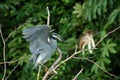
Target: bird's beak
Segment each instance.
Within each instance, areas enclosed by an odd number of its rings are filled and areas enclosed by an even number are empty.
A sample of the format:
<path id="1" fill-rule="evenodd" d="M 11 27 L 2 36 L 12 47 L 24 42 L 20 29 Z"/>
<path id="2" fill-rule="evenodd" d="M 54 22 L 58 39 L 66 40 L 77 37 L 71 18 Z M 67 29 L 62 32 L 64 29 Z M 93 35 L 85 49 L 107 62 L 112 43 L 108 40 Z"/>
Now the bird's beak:
<path id="1" fill-rule="evenodd" d="M 65 40 L 60 36 L 58 36 L 57 39 L 61 42 L 65 42 Z"/>

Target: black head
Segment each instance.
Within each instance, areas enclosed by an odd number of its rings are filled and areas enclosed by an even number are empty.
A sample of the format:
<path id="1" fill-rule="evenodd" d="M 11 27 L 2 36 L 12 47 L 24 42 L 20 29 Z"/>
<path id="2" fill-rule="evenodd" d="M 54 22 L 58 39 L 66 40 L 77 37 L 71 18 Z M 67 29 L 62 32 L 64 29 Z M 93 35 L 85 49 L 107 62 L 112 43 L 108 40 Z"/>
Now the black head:
<path id="1" fill-rule="evenodd" d="M 57 40 L 61 41 L 59 42 L 64 42 L 64 40 L 61 36 L 56 33 L 50 33 L 50 38 Z"/>

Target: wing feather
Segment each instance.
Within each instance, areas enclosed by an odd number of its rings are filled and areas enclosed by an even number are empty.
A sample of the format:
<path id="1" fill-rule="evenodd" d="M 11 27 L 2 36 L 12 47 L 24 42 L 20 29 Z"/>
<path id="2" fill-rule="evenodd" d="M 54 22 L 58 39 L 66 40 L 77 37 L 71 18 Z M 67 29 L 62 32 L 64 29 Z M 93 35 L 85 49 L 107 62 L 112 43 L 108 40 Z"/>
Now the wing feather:
<path id="1" fill-rule="evenodd" d="M 31 61 L 32 59 L 34 64 L 35 62 L 35 68 L 38 64 L 38 62 L 41 63 L 45 63 L 48 59 L 52 55 L 56 48 L 57 44 L 56 39 L 54 43 L 53 41 L 55 40 L 51 40 L 51 42 L 52 43 L 48 44 L 48 39 L 50 31 L 50 27 L 46 25 L 38 25 L 40 26 L 36 26 L 28 28 L 24 30 L 23 29 L 22 35 L 23 33 L 23 37 L 25 40 L 30 42 L 30 51 L 32 54 Z"/>
<path id="2" fill-rule="evenodd" d="M 23 29 L 22 35 L 23 33 L 23 37 L 25 40 L 30 42 L 30 51 L 33 55 L 37 55 L 43 53 L 44 53 L 44 52 L 48 46 L 49 48 L 50 46 L 48 43 L 48 39 L 50 31 L 50 27 L 46 25 L 37 25 L 39 26 L 35 26 L 25 29 L 24 31 Z"/>
<path id="3" fill-rule="evenodd" d="M 49 27 L 46 25 L 40 25 L 32 27 L 31 27 L 27 29 L 23 30 L 22 35 L 23 33 L 23 38 L 27 41 L 31 41 L 35 40 L 39 38 L 42 40 L 47 40 L 48 37 L 50 32 L 50 27 Z"/>

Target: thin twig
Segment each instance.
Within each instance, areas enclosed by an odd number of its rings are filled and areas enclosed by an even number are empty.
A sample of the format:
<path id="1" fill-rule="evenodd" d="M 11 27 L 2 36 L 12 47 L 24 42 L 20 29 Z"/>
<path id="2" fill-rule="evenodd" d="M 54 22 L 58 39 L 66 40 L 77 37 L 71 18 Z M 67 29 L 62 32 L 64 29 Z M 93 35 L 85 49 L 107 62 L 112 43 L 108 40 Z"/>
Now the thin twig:
<path id="1" fill-rule="evenodd" d="M 52 78 L 57 74 L 55 74 L 51 76 L 48 80 L 52 80 Z"/>
<path id="2" fill-rule="evenodd" d="M 116 76 L 115 75 L 110 73 L 104 69 L 96 63 L 93 61 L 89 59 L 86 58 L 84 59 L 94 64 L 102 70 L 109 75 L 113 76 L 114 77 L 118 77 Z"/>
<path id="3" fill-rule="evenodd" d="M 48 15 L 47 20 L 47 26 L 49 26 L 50 20 L 50 16 L 49 7 L 47 5 L 47 9 L 46 7 Z"/>
<path id="4" fill-rule="evenodd" d="M 39 68 L 37 76 L 37 80 L 39 80 L 40 73 L 41 67 L 41 65 L 39 65 Z"/>
<path id="5" fill-rule="evenodd" d="M 116 28 L 115 29 L 109 32 L 101 39 L 96 43 L 96 46 L 100 43 L 110 34 L 114 32 L 119 29 L 120 29 L 120 26 Z"/>
<path id="6" fill-rule="evenodd" d="M 0 26 L 0 34 L 2 39 L 3 45 L 3 56 L 4 62 L 0 63 L 0 64 L 4 64 L 4 72 L 2 80 L 4 80 L 6 76 L 6 63 L 13 63 L 18 61 L 16 60 L 17 61 L 6 62 L 6 58 L 5 60 L 6 54 L 6 49 L 5 51 L 6 47 L 6 42 L 10 37 L 13 33 L 14 33 L 23 26 L 19 26 L 21 27 L 18 27 L 8 35 L 6 39 L 4 39 L 3 34 Z M 6 79 L 10 76 L 8 75 Z M 16 66 L 15 65 L 15 67 L 16 67 Z"/>
<path id="7" fill-rule="evenodd" d="M 5 40 L 4 40 L 1 28 L 0 27 L 0 32 L 3 44 L 3 53 L 4 65 L 4 72 L 2 80 L 4 80 L 4 79 L 6 75 L 6 65 L 5 61 L 6 61 L 5 57 L 6 53 L 5 55 L 6 52 L 5 51 L 6 47 Z"/>
<path id="8" fill-rule="evenodd" d="M 18 66 L 18 63 L 11 71 L 7 77 L 4 79 L 7 80 L 9 77 Z"/>
<path id="9" fill-rule="evenodd" d="M 16 28 L 13 32 L 10 33 L 6 39 L 4 39 L 3 34 L 1 29 L 0 27 L 0 32 L 3 44 L 3 56 L 4 62 L 0 64 L 4 64 L 4 72 L 2 80 L 4 80 L 6 75 L 6 63 L 7 63 L 5 58 L 6 56 L 6 49 L 5 51 L 6 47 L 6 42 L 13 33 L 16 33 L 14 32 L 22 27 L 20 27 Z M 9 62 L 8 61 L 8 63 L 9 63 Z"/>
<path id="10" fill-rule="evenodd" d="M 58 58 L 54 63 L 49 69 L 46 73 L 42 80 L 47 80 L 48 76 L 54 69 L 54 68 L 58 63 L 61 59 L 62 57 L 62 52 L 57 46 L 57 50 L 59 54 L 59 57 Z"/>
<path id="11" fill-rule="evenodd" d="M 26 57 L 22 57 L 16 60 L 7 62 L 8 61 L 4 62 L 0 62 L 0 64 L 5 64 L 3 63 L 9 64 L 17 62 L 22 59 Z"/>
<path id="12" fill-rule="evenodd" d="M 98 48 L 93 48 L 91 49 L 86 49 L 76 52 L 75 52 L 70 56 L 64 60 L 60 62 L 60 63 L 56 65 L 54 69 L 56 69 L 62 64 L 74 57 L 76 55 L 82 52 L 83 51 L 85 51 L 97 49 Z M 76 51 L 77 47 L 77 45 L 75 49 Z"/>
<path id="13" fill-rule="evenodd" d="M 19 26 L 21 27 L 18 27 L 8 35 L 8 36 L 5 40 L 5 42 L 9 39 L 12 34 L 13 34 L 22 27 L 24 26 Z"/>
<path id="14" fill-rule="evenodd" d="M 77 80 L 77 77 L 82 73 L 83 69 L 83 67 L 75 76 L 72 80 Z"/>
<path id="15" fill-rule="evenodd" d="M 79 59 L 84 59 L 94 64 L 103 71 L 109 75 L 114 77 L 118 77 L 115 75 L 110 73 L 104 69 L 99 65 L 93 61 L 87 58 L 82 58 L 74 57 L 72 58 Z"/>

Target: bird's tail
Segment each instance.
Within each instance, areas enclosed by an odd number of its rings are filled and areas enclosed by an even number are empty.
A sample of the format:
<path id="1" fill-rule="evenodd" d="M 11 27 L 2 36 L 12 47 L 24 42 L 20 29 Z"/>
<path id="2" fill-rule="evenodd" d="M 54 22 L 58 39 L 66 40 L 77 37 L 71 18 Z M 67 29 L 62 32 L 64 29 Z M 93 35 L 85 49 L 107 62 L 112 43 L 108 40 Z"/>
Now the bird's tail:
<path id="1" fill-rule="evenodd" d="M 33 70 L 37 67 L 38 63 L 37 65 L 36 62 L 37 56 L 36 55 L 32 55 L 30 59 L 29 58 L 29 63 L 33 63 L 34 65 L 35 66 L 31 69 Z"/>

